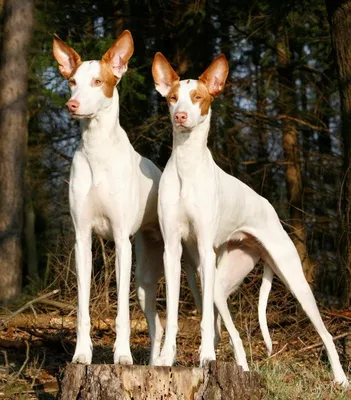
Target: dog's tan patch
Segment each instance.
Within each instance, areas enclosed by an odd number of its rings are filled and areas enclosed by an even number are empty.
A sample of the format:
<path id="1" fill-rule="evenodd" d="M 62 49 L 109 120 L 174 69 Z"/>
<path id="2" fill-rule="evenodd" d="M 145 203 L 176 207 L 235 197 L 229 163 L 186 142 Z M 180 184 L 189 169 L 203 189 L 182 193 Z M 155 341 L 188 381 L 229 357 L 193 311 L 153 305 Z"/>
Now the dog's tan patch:
<path id="1" fill-rule="evenodd" d="M 190 94 L 191 100 L 193 104 L 194 104 L 198 103 L 200 107 L 202 116 L 207 115 L 211 104 L 213 100 L 213 96 L 211 95 L 203 82 L 199 81 L 198 80 L 197 87 L 197 88 L 191 91 Z"/>
<path id="2" fill-rule="evenodd" d="M 199 81 L 203 82 L 212 96 L 216 96 L 221 93 L 224 88 L 225 82 L 229 72 L 229 67 L 228 63 L 224 54 L 220 54 L 211 64 L 206 70 L 199 78 Z"/>
<path id="3" fill-rule="evenodd" d="M 69 79 L 75 74 L 78 68 L 82 63 L 81 59 L 78 53 L 64 42 L 55 34 L 53 44 L 53 54 L 55 58 L 59 65 L 59 70 L 64 78 Z"/>
<path id="4" fill-rule="evenodd" d="M 178 80 L 177 82 L 173 84 L 166 98 L 168 103 L 174 103 L 178 101 L 179 95 L 180 84 Z"/>
<path id="5" fill-rule="evenodd" d="M 105 61 L 101 60 L 99 61 L 100 65 L 100 69 L 101 75 L 102 85 L 101 85 L 103 93 L 105 94 L 105 96 L 110 98 L 113 96 L 113 92 L 114 88 L 117 83 L 117 79 L 114 75 L 110 67 Z"/>

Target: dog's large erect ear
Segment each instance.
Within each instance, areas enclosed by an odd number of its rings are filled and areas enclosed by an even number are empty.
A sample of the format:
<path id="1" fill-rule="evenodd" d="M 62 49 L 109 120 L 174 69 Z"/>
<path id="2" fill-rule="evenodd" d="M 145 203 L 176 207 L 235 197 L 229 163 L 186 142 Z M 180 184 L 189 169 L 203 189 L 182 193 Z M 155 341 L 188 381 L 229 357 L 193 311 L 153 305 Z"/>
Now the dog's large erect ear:
<path id="1" fill-rule="evenodd" d="M 170 89 L 174 82 L 178 82 L 180 78 L 177 74 L 173 69 L 165 57 L 158 51 L 155 55 L 152 66 L 152 73 L 156 90 L 164 97 L 168 95 Z"/>
<path id="2" fill-rule="evenodd" d="M 224 54 L 220 54 L 211 64 L 206 70 L 199 78 L 206 86 L 209 92 L 213 96 L 217 96 L 224 88 L 225 82 L 229 72 L 229 68 L 227 60 Z"/>
<path id="3" fill-rule="evenodd" d="M 82 62 L 80 57 L 77 52 L 65 43 L 56 35 L 54 35 L 53 46 L 53 54 L 55 58 L 59 65 L 59 70 L 63 76 L 67 79 L 71 77 L 74 71 Z"/>
<path id="4" fill-rule="evenodd" d="M 120 79 L 125 72 L 127 71 L 128 67 L 128 62 L 134 51 L 134 45 L 132 36 L 130 30 L 126 30 L 122 32 L 122 33 L 108 51 L 103 55 L 102 60 L 107 63 L 110 67 L 113 73 L 116 78 Z"/>

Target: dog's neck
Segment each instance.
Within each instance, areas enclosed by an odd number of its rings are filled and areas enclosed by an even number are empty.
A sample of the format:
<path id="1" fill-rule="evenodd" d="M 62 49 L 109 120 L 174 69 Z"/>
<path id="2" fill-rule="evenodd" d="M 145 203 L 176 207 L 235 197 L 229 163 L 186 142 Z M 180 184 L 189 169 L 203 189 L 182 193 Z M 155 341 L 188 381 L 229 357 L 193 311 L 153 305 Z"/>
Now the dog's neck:
<path id="1" fill-rule="evenodd" d="M 118 144 L 118 147 L 125 147 L 122 145 L 126 145 L 130 144 L 129 140 L 125 132 L 121 127 L 119 121 L 119 97 L 117 89 L 114 87 L 112 102 L 107 108 L 99 110 L 95 117 L 90 119 L 83 119 L 80 124 L 82 137 L 82 146 L 87 152 L 95 151 L 99 148 Z"/>
<path id="2" fill-rule="evenodd" d="M 209 153 L 207 146 L 207 140 L 210 128 L 211 110 L 209 109 L 206 119 L 201 123 L 188 132 L 180 132 L 173 129 L 173 148 L 172 152 L 176 162 L 179 175 L 182 178 L 187 176 L 196 174 L 196 171 L 199 169 L 205 158 Z"/>

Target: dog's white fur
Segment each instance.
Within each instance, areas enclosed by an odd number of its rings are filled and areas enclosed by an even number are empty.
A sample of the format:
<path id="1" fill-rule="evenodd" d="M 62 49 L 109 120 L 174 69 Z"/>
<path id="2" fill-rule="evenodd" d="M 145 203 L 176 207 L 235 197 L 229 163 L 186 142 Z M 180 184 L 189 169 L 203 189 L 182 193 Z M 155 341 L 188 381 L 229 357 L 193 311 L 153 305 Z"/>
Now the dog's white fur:
<path id="1" fill-rule="evenodd" d="M 70 80 L 72 95 L 67 107 L 75 106 L 71 113 L 73 117 L 80 119 L 82 138 L 73 160 L 69 184 L 70 209 L 76 234 L 75 252 L 78 293 L 77 341 L 73 361 L 90 365 L 92 358 L 92 343 L 90 337 L 90 327 L 89 304 L 92 261 L 91 252 L 91 235 L 93 230 L 104 238 L 114 240 L 116 244 L 116 272 L 118 291 L 118 309 L 116 321 L 116 339 L 114 347 L 114 363 L 119 364 L 133 364 L 130 348 L 129 295 L 132 254 L 130 236 L 136 234 L 136 289 L 139 302 L 147 318 L 151 340 L 151 363 L 159 354 L 163 330 L 156 312 L 156 298 L 157 282 L 163 270 L 162 254 L 163 244 L 158 224 L 157 211 L 157 193 L 161 172 L 151 161 L 139 155 L 133 148 L 126 134 L 119 122 L 119 98 L 117 89 L 104 79 L 101 61 L 91 61 L 81 62 L 79 55 L 57 37 L 54 40 L 53 52 L 63 76 Z M 104 57 L 115 78 L 115 84 L 127 69 L 127 62 L 133 52 L 133 40 L 129 31 L 124 31 L 107 53 L 110 57 Z M 110 91 L 113 97 L 107 97 L 104 91 Z"/>
<path id="2" fill-rule="evenodd" d="M 107 97 L 102 89 L 109 83 L 103 81 L 101 74 L 101 62 L 95 61 L 81 62 L 80 56 L 69 46 L 56 37 L 53 46 L 53 51 L 62 75 L 70 81 L 71 97 L 67 105 L 75 104 L 77 108 L 71 111 L 72 117 L 81 120 L 82 139 L 73 161 L 70 180 L 70 207 L 76 233 L 76 266 L 78 285 L 78 303 L 77 344 L 73 362 L 89 364 L 92 358 L 92 346 L 89 333 L 90 329 L 89 307 L 91 264 L 91 231 L 93 230 L 104 238 L 117 241 L 116 273 L 117 274 L 119 311 L 116 323 L 117 334 L 114 357 L 115 363 L 132 363 L 129 344 L 129 318 L 127 300 L 129 289 L 130 263 L 131 259 L 129 237 L 139 230 L 136 236 L 136 291 L 139 302 L 147 318 L 151 340 L 150 365 L 159 355 L 163 331 L 156 310 L 156 284 L 163 270 L 163 244 L 158 225 L 157 208 L 157 192 L 161 173 L 155 165 L 134 151 L 125 132 L 119 124 L 119 99 L 117 89 L 113 89 L 111 98 Z M 127 62 L 133 51 L 133 41 L 129 31 L 125 31 L 106 54 L 112 53 L 111 68 L 118 82 L 127 70 Z M 196 282 L 193 264 L 188 256 L 185 266 L 186 275 L 198 309 L 201 309 L 201 299 Z M 220 319 L 218 315 L 216 329 L 216 342 L 220 340 Z M 102 81 L 95 87 L 94 80 Z"/>
<path id="3" fill-rule="evenodd" d="M 261 296 L 262 304 L 266 303 L 274 271 L 280 277 L 295 296 L 314 325 L 325 345 L 334 375 L 335 382 L 347 387 L 348 381 L 340 363 L 333 340 L 324 325 L 311 290 L 304 276 L 297 250 L 282 226 L 272 205 L 239 180 L 227 174 L 216 165 L 207 146 L 207 141 L 210 125 L 211 110 L 209 105 L 214 97 L 223 90 L 228 71 L 228 64 L 223 54 L 218 57 L 198 80 L 181 80 L 161 53 L 156 53 L 153 65 L 153 75 L 156 89 L 167 98 L 173 127 L 173 151 L 161 178 L 159 191 L 158 210 L 160 225 L 165 244 L 164 259 L 167 293 L 167 313 L 166 336 L 160 357 L 156 361 L 156 365 L 172 365 L 175 359 L 179 292 L 180 262 L 183 241 L 186 250 L 199 269 L 203 291 L 203 309 L 201 325 L 201 338 L 200 365 L 215 359 L 214 342 L 214 323 L 213 300 L 228 329 L 233 343 L 239 351 L 235 351 L 237 363 L 247 369 L 246 356 L 239 336 L 231 320 L 226 301 L 227 296 L 233 287 L 232 282 L 241 280 L 252 269 L 259 258 L 263 258 L 266 263 L 265 274 Z M 265 314 L 265 309 L 261 308 L 260 313 L 261 319 Z"/>

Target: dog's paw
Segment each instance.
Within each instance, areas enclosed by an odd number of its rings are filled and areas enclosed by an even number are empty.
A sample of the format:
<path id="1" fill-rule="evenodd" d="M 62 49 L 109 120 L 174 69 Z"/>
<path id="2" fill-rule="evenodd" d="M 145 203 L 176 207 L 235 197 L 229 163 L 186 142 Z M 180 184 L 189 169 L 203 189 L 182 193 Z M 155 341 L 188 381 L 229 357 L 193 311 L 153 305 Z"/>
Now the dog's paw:
<path id="1" fill-rule="evenodd" d="M 171 358 L 163 356 L 158 356 L 160 357 L 156 358 L 153 365 L 158 366 L 172 366 L 173 362 L 173 360 Z"/>
<path id="2" fill-rule="evenodd" d="M 157 358 L 161 358 L 160 357 L 159 353 L 158 355 L 152 356 L 150 357 L 149 362 L 149 366 L 153 366 L 157 365 L 156 362 L 159 359 Z"/>
<path id="3" fill-rule="evenodd" d="M 216 360 L 216 356 L 214 351 L 208 352 L 202 352 L 201 350 L 200 357 L 200 367 L 204 368 L 205 367 L 212 361 Z"/>
<path id="4" fill-rule="evenodd" d="M 339 378 L 335 378 L 334 380 L 334 384 L 339 385 L 343 388 L 347 389 L 347 388 L 351 387 L 350 386 L 349 382 L 346 376 L 345 375 Z"/>
<path id="5" fill-rule="evenodd" d="M 126 352 L 122 353 L 115 351 L 114 356 L 114 364 L 125 365 L 133 365 L 133 361 L 132 356 L 130 352 L 126 354 Z"/>
<path id="6" fill-rule="evenodd" d="M 92 352 L 91 350 L 89 351 L 84 351 L 86 352 L 79 351 L 74 354 L 72 361 L 72 363 L 82 364 L 86 365 L 90 365 L 92 360 Z"/>
<path id="7" fill-rule="evenodd" d="M 77 340 L 76 346 L 73 358 L 72 359 L 72 363 L 75 363 L 87 365 L 91 364 L 92 360 L 92 347 L 93 349 L 92 343 L 89 337 L 88 338 Z"/>
<path id="8" fill-rule="evenodd" d="M 162 352 L 160 356 L 155 359 L 153 365 L 158 366 L 172 366 L 174 362 L 175 357 L 175 353 L 173 352 Z"/>

